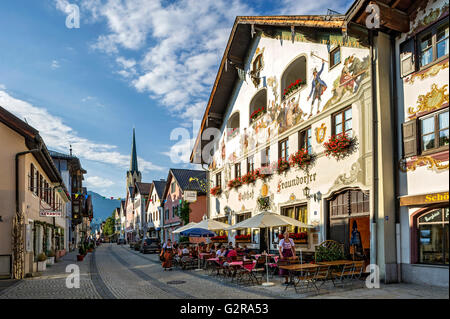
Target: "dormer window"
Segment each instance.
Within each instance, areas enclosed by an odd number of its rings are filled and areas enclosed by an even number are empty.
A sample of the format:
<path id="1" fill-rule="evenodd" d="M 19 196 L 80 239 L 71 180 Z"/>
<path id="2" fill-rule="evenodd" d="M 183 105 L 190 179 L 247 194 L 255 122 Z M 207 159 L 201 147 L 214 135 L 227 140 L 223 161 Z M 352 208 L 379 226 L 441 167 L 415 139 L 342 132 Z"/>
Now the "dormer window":
<path id="1" fill-rule="evenodd" d="M 288 97 L 298 91 L 302 88 L 306 86 L 306 56 L 300 56 L 290 64 L 284 72 L 281 79 L 281 91 L 282 101 Z"/>
<path id="2" fill-rule="evenodd" d="M 266 89 L 262 89 L 253 97 L 250 103 L 249 112 L 250 110 L 250 124 L 262 116 L 262 114 L 266 113 L 267 109 L 267 91 Z"/>
<path id="3" fill-rule="evenodd" d="M 240 125 L 240 121 L 239 112 L 235 112 L 229 119 L 227 125 L 227 130 L 226 128 L 227 135 L 227 139 L 231 139 L 232 138 L 238 134 Z"/>

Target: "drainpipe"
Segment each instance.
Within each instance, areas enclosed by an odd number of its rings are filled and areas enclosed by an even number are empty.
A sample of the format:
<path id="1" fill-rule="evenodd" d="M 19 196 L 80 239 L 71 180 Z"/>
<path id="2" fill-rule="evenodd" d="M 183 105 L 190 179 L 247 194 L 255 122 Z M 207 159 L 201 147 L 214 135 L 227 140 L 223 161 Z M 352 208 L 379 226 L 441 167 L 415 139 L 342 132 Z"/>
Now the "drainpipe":
<path id="1" fill-rule="evenodd" d="M 400 158 L 399 153 L 399 145 L 397 125 L 398 125 L 398 111 L 397 80 L 396 48 L 395 42 L 395 38 L 392 34 L 390 40 L 391 40 L 392 70 L 392 95 L 391 108 L 393 140 L 393 151 L 394 163 L 399 163 Z M 396 247 L 397 269 L 397 276 L 398 282 L 401 282 L 401 249 L 400 216 L 400 207 L 399 200 L 397 199 L 400 194 L 399 181 L 399 175 L 400 173 L 398 169 L 395 169 L 394 178 L 395 200 L 395 214 L 396 236 Z"/>
<path id="2" fill-rule="evenodd" d="M 375 61 L 376 57 L 376 53 L 374 50 L 373 30 L 369 29 L 369 43 L 370 47 L 371 75 L 372 103 L 372 118 L 373 152 L 372 156 L 373 160 L 373 174 L 372 178 L 373 186 L 373 210 L 371 228 L 371 240 L 373 244 L 371 247 L 371 264 L 377 264 L 377 230 L 378 208 L 378 181 L 379 183 L 378 174 L 378 124 L 377 101 L 377 91 L 376 72 L 375 74 L 376 66 Z"/>

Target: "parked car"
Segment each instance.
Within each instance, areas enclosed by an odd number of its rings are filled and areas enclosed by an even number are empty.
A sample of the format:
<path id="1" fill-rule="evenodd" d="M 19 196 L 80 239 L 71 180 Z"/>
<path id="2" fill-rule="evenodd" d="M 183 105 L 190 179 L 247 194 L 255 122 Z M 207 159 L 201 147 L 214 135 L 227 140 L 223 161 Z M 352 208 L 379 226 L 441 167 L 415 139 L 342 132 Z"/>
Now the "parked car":
<path id="1" fill-rule="evenodd" d="M 140 240 L 136 242 L 134 246 L 134 250 L 139 251 L 140 249 L 140 245 L 141 247 L 142 240 Z"/>
<path id="2" fill-rule="evenodd" d="M 117 245 L 122 245 L 126 243 L 125 240 L 126 239 L 120 238 L 117 240 Z"/>
<path id="3" fill-rule="evenodd" d="M 146 253 L 159 253 L 161 248 L 160 245 L 160 240 L 157 238 L 145 238 L 147 239 L 143 240 L 140 246 L 140 252 L 145 254 Z"/>

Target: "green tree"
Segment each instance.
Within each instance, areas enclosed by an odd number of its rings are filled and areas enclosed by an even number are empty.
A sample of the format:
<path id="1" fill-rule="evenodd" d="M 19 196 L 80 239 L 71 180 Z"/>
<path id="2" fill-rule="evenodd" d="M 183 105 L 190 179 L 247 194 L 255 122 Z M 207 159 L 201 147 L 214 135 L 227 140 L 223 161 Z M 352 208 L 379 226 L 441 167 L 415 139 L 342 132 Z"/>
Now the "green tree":
<path id="1" fill-rule="evenodd" d="M 109 236 L 113 234 L 115 229 L 115 218 L 114 211 L 111 216 L 106 219 L 105 224 L 103 228 L 103 232 L 105 236 Z"/>
<path id="2" fill-rule="evenodd" d="M 185 225 L 189 223 L 189 215 L 191 211 L 190 206 L 189 208 L 190 203 L 183 200 L 181 203 L 178 213 L 178 215 L 184 223 Z"/>

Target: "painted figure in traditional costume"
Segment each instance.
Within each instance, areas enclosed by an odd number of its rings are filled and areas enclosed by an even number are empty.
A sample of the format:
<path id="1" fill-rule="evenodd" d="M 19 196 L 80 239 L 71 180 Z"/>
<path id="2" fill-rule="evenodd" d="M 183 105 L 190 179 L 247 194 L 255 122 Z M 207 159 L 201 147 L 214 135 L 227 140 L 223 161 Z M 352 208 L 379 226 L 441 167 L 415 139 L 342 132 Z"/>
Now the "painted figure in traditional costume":
<path id="1" fill-rule="evenodd" d="M 311 109 L 309 117 L 313 116 L 312 115 L 314 104 L 316 99 L 318 100 L 317 113 L 317 114 L 320 113 L 320 108 L 321 96 L 327 88 L 327 86 L 325 82 L 320 78 L 321 73 L 323 72 L 324 66 L 324 62 L 322 62 L 322 66 L 319 72 L 316 68 L 314 68 L 313 73 L 313 77 L 311 91 L 307 99 L 308 102 L 312 95 L 313 98 L 311 104 Z"/>

